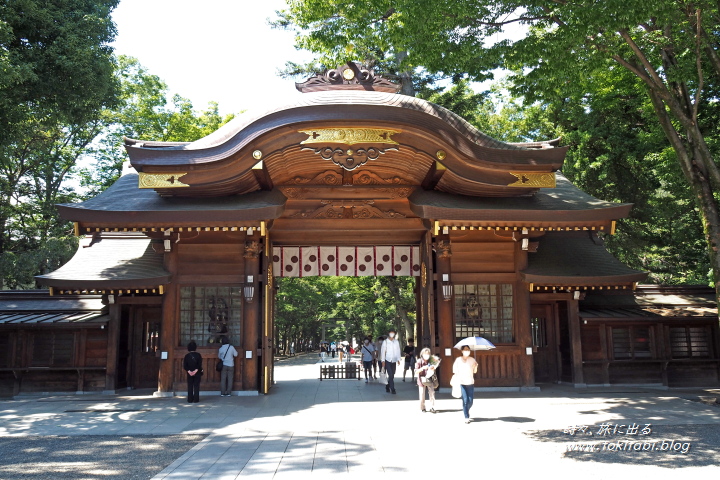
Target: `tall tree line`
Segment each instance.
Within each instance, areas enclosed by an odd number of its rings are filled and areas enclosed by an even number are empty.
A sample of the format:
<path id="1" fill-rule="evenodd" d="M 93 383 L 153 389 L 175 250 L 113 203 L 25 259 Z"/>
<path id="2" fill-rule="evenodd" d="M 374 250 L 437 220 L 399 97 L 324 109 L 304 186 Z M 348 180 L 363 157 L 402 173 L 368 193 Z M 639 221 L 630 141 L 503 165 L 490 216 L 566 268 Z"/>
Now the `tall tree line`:
<path id="1" fill-rule="evenodd" d="M 71 257 L 77 246 L 71 225 L 58 219 L 56 204 L 81 200 L 106 188 L 120 175 L 125 154 L 122 145 L 122 135 L 151 140 L 192 141 L 210 133 L 232 117 L 220 117 L 217 104 L 211 103 L 205 111 L 197 112 L 189 101 L 177 95 L 169 101 L 166 84 L 143 68 L 135 59 L 115 56 L 110 45 L 116 34 L 111 14 L 118 0 L 8 0 L 0 3 L 0 288 L 35 288 L 34 276 L 56 269 Z"/>
<path id="2" fill-rule="evenodd" d="M 275 316 L 276 346 L 280 351 L 288 352 L 292 343 L 298 352 L 310 343 L 316 349 L 325 330 L 325 341 L 351 341 L 355 338 L 359 343 L 366 335 L 376 339 L 392 328 L 398 330 L 401 342 L 415 335 L 415 283 L 412 277 L 303 277 L 303 278 L 278 278 L 277 302 Z"/>

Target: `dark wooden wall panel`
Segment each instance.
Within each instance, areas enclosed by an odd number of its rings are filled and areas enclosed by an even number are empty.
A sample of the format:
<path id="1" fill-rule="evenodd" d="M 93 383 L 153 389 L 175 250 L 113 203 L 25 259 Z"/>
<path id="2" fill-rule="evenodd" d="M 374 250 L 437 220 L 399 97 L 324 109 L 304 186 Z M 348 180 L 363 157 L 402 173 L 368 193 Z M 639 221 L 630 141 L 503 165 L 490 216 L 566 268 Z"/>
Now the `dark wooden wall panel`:
<path id="1" fill-rule="evenodd" d="M 478 362 L 478 370 L 476 376 L 476 386 L 521 386 L 521 381 L 519 356 L 516 352 L 508 353 L 494 353 L 492 354 L 478 354 L 476 358 Z"/>
<path id="2" fill-rule="evenodd" d="M 452 241 L 452 255 L 451 264 L 453 273 L 512 273 L 515 271 L 514 242 L 463 243 L 456 241 Z"/>
<path id="3" fill-rule="evenodd" d="M 600 326 L 593 326 L 581 325 L 581 329 L 582 355 L 583 360 L 604 360 L 604 355 L 601 340 Z"/>
<path id="4" fill-rule="evenodd" d="M 181 275 L 231 275 L 244 272 L 244 242 L 239 243 L 217 244 L 178 244 L 178 252 L 179 256 L 178 267 L 178 273 Z"/>
<path id="5" fill-rule="evenodd" d="M 201 396 L 203 391 L 219 391 L 220 387 L 220 378 L 221 374 L 215 370 L 215 366 L 218 359 L 217 354 L 217 349 L 200 349 L 196 350 L 200 353 L 203 359 L 203 367 L 204 371 L 200 386 Z M 184 357 L 187 351 L 179 350 L 176 355 L 173 366 L 174 370 L 174 382 L 173 387 L 174 391 L 182 393 L 187 391 L 187 375 L 182 366 Z M 233 391 L 242 390 L 242 364 L 240 354 L 235 360 L 235 366 L 233 386 Z"/>
<path id="6" fill-rule="evenodd" d="M 96 366 L 101 367 L 105 367 L 107 360 L 107 329 L 100 330 L 90 329 L 87 332 L 85 347 L 85 366 L 90 367 Z"/>

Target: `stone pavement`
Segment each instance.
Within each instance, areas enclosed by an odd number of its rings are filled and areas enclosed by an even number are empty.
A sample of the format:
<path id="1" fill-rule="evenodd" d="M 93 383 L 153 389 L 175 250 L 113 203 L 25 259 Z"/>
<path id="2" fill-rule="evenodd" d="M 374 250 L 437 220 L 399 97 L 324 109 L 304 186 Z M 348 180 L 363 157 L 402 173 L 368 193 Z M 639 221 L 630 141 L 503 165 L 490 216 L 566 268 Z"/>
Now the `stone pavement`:
<path id="1" fill-rule="evenodd" d="M 156 398 L 149 395 L 25 397 L 0 402 L 0 436 L 115 435 L 124 437 L 201 434 L 208 435 L 153 478 L 158 479 L 192 479 L 279 478 L 336 475 L 355 478 L 388 473 L 393 479 L 432 473 L 527 476 L 568 474 L 588 478 L 611 478 L 617 475 L 649 475 L 660 478 L 718 473 L 720 461 L 720 408 L 698 400 L 720 397 L 720 390 L 659 390 L 637 387 L 578 389 L 563 385 L 542 385 L 540 393 L 476 391 L 471 424 L 463 423 L 460 401 L 445 393 L 437 393 L 436 414 L 420 412 L 416 383 L 396 377 L 397 395 L 386 394 L 381 384 L 347 379 L 318 381 L 317 356 L 304 355 L 277 364 L 276 383 L 270 395 L 222 397 L 201 392 L 200 404 L 187 404 L 184 397 Z"/>

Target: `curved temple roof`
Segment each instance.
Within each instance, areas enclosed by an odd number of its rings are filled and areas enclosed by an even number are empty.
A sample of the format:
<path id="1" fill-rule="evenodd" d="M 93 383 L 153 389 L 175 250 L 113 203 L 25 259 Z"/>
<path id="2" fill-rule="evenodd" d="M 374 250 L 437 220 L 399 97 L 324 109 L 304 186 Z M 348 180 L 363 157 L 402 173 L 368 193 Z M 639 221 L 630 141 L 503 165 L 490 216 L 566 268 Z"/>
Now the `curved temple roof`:
<path id="1" fill-rule="evenodd" d="M 363 142 L 367 148 L 387 143 L 400 150 L 411 150 L 439 160 L 445 168 L 464 180 L 482 183 L 493 177 L 491 183 L 506 187 L 512 177 L 508 171 L 551 173 L 559 169 L 564 161 L 566 147 L 556 147 L 557 141 L 515 144 L 498 141 L 481 132 L 453 112 L 421 99 L 398 94 L 368 91 L 330 91 L 304 94 L 294 103 L 279 107 L 250 118 L 240 116 L 205 138 L 187 144 L 156 142 L 126 139 L 125 143 L 132 165 L 138 172 L 157 173 L 183 172 L 180 180 L 190 188 L 163 190 L 166 195 L 192 195 L 194 187 L 207 189 L 209 183 L 235 181 L 239 185 L 248 180 L 241 179 L 260 159 L 292 147 L 300 150 L 309 143 L 324 148 L 323 139 L 313 134 L 313 129 L 383 129 L 393 132 L 384 140 Z M 354 145 L 337 139 L 324 142 L 334 145 Z M 314 154 L 305 152 L 300 157 L 312 158 Z M 495 178 L 499 172 L 506 175 L 499 180 Z M 211 174 L 215 170 L 222 170 L 223 174 Z"/>
<path id="2" fill-rule="evenodd" d="M 563 233 L 549 232 L 539 239 L 540 244 L 536 253 L 528 256 L 528 267 L 521 272 L 521 279 L 530 284 L 560 286 L 579 286 L 586 287 L 621 284 L 631 284 L 645 280 L 648 273 L 629 268 L 607 251 L 603 243 L 595 232 L 581 232 Z"/>
<path id="3" fill-rule="evenodd" d="M 36 276 L 38 282 L 49 287 L 86 290 L 90 288 L 98 290 L 119 289 L 123 288 L 142 289 L 154 288 L 170 283 L 171 275 L 163 266 L 163 255 L 155 251 L 151 240 L 143 235 L 113 235 L 106 235 L 102 237 L 87 237 L 80 244 L 75 256 L 67 263 L 57 270 L 45 275 Z"/>

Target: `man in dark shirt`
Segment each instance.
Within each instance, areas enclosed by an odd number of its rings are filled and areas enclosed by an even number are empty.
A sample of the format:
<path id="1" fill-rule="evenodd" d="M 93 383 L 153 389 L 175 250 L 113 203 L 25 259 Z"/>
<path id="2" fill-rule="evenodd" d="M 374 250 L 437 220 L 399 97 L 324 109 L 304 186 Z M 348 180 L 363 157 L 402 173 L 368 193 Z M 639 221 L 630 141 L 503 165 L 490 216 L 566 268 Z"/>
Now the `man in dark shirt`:
<path id="1" fill-rule="evenodd" d="M 404 361 L 403 382 L 406 382 L 405 378 L 407 370 L 410 369 L 411 371 L 412 380 L 414 380 L 415 354 L 414 338 L 408 338 L 408 345 L 403 349 L 404 357 Z"/>

